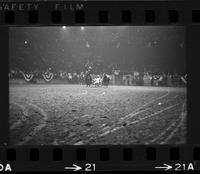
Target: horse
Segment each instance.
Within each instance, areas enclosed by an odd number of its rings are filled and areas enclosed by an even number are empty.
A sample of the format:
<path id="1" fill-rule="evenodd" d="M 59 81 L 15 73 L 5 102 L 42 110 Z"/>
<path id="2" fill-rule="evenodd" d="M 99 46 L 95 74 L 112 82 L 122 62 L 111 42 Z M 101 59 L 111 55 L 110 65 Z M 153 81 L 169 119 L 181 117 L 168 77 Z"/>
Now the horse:
<path id="1" fill-rule="evenodd" d="M 102 83 L 102 79 L 100 77 L 96 77 L 98 78 L 93 79 L 93 84 L 96 86 L 94 87 L 99 87 Z"/>

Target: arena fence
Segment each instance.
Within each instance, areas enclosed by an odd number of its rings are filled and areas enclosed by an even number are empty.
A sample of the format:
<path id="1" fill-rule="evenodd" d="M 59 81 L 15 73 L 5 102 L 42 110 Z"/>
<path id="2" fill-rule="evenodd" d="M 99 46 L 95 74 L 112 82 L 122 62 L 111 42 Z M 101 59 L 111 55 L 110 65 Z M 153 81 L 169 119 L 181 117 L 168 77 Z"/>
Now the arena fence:
<path id="1" fill-rule="evenodd" d="M 175 75 L 150 75 L 136 76 L 128 74 L 124 75 L 118 75 L 112 74 L 107 76 L 111 79 L 109 85 L 115 85 L 136 86 L 157 86 L 176 87 L 186 87 L 187 83 L 187 76 Z M 85 77 L 83 76 L 78 75 L 78 74 L 74 76 L 72 75 L 69 76 L 65 75 L 51 73 L 51 72 L 39 74 L 29 73 L 25 73 L 21 71 L 20 70 L 20 75 L 19 73 L 13 74 L 9 74 L 9 83 L 12 84 L 81 84 L 85 84 Z M 97 76 L 96 75 L 92 75 L 93 79 Z"/>

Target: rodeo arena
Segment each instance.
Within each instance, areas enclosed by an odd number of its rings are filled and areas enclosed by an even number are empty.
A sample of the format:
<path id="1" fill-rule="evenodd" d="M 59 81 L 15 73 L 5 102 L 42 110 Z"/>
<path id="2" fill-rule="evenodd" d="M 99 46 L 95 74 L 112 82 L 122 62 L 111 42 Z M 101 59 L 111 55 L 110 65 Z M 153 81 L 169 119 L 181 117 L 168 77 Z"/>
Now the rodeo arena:
<path id="1" fill-rule="evenodd" d="M 94 26 L 70 27 L 65 26 L 61 27 L 11 27 L 9 35 L 9 84 L 9 145 L 122 145 L 145 144 L 186 144 L 187 126 L 187 79 L 184 37 L 184 27 L 130 26 L 109 27 L 103 26 Z"/>
<path id="2" fill-rule="evenodd" d="M 27 72 L 20 70 L 11 70 L 9 74 L 10 88 L 12 92 L 16 95 L 14 100 L 10 103 L 11 125 L 10 129 L 12 130 L 10 141 L 14 144 L 21 145 L 25 144 L 56 145 L 72 144 L 76 145 L 89 144 L 120 144 L 141 143 L 147 144 L 154 143 L 185 143 L 185 123 L 186 111 L 185 96 L 187 81 L 187 74 L 173 74 L 160 72 L 156 74 L 151 71 L 135 71 L 129 72 L 118 70 L 114 70 L 109 74 L 104 73 L 94 74 L 92 66 L 88 66 L 81 73 L 64 71 L 54 72 L 49 68 L 45 71 L 35 71 Z M 24 97 L 23 101 L 20 97 Z"/>

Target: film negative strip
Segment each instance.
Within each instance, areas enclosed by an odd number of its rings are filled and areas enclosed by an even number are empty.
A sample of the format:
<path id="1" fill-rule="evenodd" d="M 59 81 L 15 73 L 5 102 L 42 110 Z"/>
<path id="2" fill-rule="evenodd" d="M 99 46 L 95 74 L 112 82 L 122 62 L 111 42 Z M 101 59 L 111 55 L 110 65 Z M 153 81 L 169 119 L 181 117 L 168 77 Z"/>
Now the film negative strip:
<path id="1" fill-rule="evenodd" d="M 200 56 L 199 46 L 200 34 L 200 5 L 198 1 L 175 0 L 165 1 L 86 1 L 0 1 L 0 33 L 1 81 L 0 152 L 0 171 L 97 171 L 200 171 L 199 104 L 199 65 L 198 60 Z"/>

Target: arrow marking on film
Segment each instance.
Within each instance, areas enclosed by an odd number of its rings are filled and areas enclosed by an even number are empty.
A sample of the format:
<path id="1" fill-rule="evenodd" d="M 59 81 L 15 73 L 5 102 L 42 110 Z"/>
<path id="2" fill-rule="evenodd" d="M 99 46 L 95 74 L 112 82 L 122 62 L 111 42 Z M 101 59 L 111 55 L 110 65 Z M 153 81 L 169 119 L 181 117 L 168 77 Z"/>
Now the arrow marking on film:
<path id="1" fill-rule="evenodd" d="M 73 163 L 73 167 L 64 167 L 64 169 L 69 170 L 77 171 L 83 169 L 81 167 L 74 164 Z"/>
<path id="2" fill-rule="evenodd" d="M 165 166 L 155 167 L 157 169 L 162 169 L 167 170 L 172 169 L 172 166 L 169 165 L 164 163 L 163 165 Z"/>

